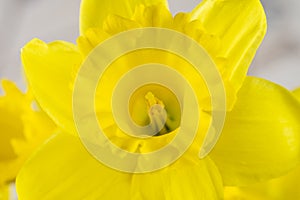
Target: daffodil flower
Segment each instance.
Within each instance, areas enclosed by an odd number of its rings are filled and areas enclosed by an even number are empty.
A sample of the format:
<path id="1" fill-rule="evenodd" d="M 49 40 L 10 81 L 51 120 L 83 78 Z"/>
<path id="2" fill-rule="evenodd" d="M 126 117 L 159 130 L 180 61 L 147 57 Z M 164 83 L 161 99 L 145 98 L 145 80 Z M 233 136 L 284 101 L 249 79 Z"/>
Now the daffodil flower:
<path id="1" fill-rule="evenodd" d="M 1 190 L 0 199 L 8 199 L 8 184 L 15 180 L 17 174 L 25 161 L 35 149 L 49 137 L 56 127 L 50 119 L 42 112 L 32 108 L 33 100 L 32 96 L 29 92 L 24 94 L 11 82 L 6 80 L 2 82 L 3 84 L 3 88 L 6 94 L 0 97 L 0 144 L 0 186 Z"/>
<path id="2" fill-rule="evenodd" d="M 35 97 L 42 108 L 63 130 L 46 143 L 24 166 L 17 179 L 17 190 L 20 200 L 27 199 L 35 200 L 44 199 L 164 199 L 199 199 L 210 200 L 223 198 L 223 186 L 235 185 L 240 186 L 280 176 L 295 167 L 299 161 L 300 113 L 300 104 L 289 91 L 269 81 L 254 77 L 247 76 L 247 71 L 252 59 L 266 32 L 266 20 L 263 8 L 259 0 L 242 1 L 238 0 L 204 0 L 190 13 L 180 13 L 173 17 L 167 7 L 166 1 L 161 0 L 114 1 L 83 0 L 81 5 L 80 24 L 81 35 L 75 45 L 67 42 L 57 41 L 47 44 L 35 38 L 23 48 L 21 57 L 29 83 Z M 198 42 L 207 52 L 217 66 L 225 86 L 227 101 L 227 113 L 224 127 L 220 139 L 209 155 L 200 159 L 198 153 L 201 143 L 201 134 L 206 133 L 211 113 L 200 106 L 201 123 L 195 140 L 183 156 L 169 166 L 157 171 L 139 174 L 122 172 L 111 168 L 96 160 L 86 149 L 77 135 L 76 126 L 73 119 L 72 98 L 74 83 L 81 65 L 98 44 L 121 32 L 142 27 L 158 27 L 171 29 L 182 33 Z M 116 145 L 131 152 L 149 152 L 167 144 L 174 136 L 179 127 L 180 113 L 171 93 L 154 85 L 150 85 L 139 90 L 130 101 L 132 120 L 141 125 L 146 125 L 150 119 L 155 122 L 153 127 L 159 127 L 162 116 L 159 109 L 153 111 L 148 109 L 154 104 L 167 108 L 167 122 L 158 134 L 144 140 L 137 140 L 124 136 L 114 122 L 106 120 L 104 132 Z M 200 76 L 194 76 L 194 71 L 189 70 L 189 64 L 183 60 L 162 52 L 149 50 L 148 52 L 134 52 L 114 62 L 103 78 L 105 90 L 96 91 L 96 97 L 107 97 L 121 72 L 135 66 L 151 62 L 169 64 L 191 78 L 191 84 L 200 96 L 207 91 Z M 101 119 L 110 119 L 104 115 L 109 101 L 96 101 L 96 109 L 101 107 Z"/>

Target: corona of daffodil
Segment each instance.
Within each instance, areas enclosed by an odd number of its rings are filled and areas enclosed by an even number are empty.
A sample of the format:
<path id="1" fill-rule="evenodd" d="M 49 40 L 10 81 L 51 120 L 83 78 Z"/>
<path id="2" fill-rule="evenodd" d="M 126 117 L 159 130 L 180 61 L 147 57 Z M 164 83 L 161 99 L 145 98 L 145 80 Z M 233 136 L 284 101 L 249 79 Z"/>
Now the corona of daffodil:
<path id="1" fill-rule="evenodd" d="M 300 104 L 289 91 L 267 80 L 247 76 L 247 70 L 266 31 L 266 20 L 263 8 L 259 0 L 204 0 L 190 13 L 179 13 L 173 17 L 168 8 L 165 0 L 139 0 L 133 1 L 113 0 L 83 0 L 81 5 L 80 24 L 81 35 L 77 41 L 77 45 L 61 41 L 57 41 L 47 44 L 37 39 L 32 40 L 22 50 L 22 60 L 27 78 L 34 95 L 40 105 L 62 130 L 38 151 L 24 166 L 17 178 L 17 190 L 20 200 L 93 199 L 112 200 L 116 199 L 135 200 L 171 199 L 206 200 L 223 199 L 223 186 L 240 186 L 280 176 L 295 167 L 299 161 L 300 121 Z M 77 135 L 72 109 L 72 98 L 74 83 L 81 65 L 93 50 L 105 40 L 119 33 L 129 30 L 144 27 L 156 27 L 169 29 L 182 33 L 191 38 L 204 48 L 216 65 L 221 76 L 225 88 L 227 104 L 227 115 L 220 139 L 208 156 L 199 159 L 198 152 L 211 120 L 210 113 L 205 102 L 200 105 L 201 122 L 195 139 L 187 151 L 175 162 L 160 170 L 141 174 L 122 172 L 111 168 L 96 160 L 83 145 Z M 167 108 L 167 122 L 156 136 L 144 139 L 135 139 L 124 135 L 116 123 L 110 120 L 110 110 L 105 106 L 110 104 L 105 101 L 96 101 L 95 106 L 99 113 L 99 123 L 103 125 L 105 134 L 118 146 L 128 151 L 141 153 L 153 151 L 168 143 L 180 128 L 180 114 L 177 103 L 169 91 L 156 85 L 148 85 L 137 91 L 129 101 L 131 118 L 138 124 L 145 125 L 152 119 L 157 125 L 162 121 L 148 109 L 155 104 Z M 123 56 L 113 62 L 100 81 L 105 87 L 101 90 L 96 90 L 95 98 L 110 96 L 114 85 L 123 73 L 136 66 L 148 63 L 161 63 L 172 67 L 189 78 L 191 85 L 199 98 L 209 93 L 201 77 L 196 75 L 187 62 L 169 53 L 151 49 L 143 51 L 136 51 Z"/>
<path id="2" fill-rule="evenodd" d="M 32 109 L 33 99 L 30 93 L 23 94 L 11 81 L 4 81 L 2 82 L 5 95 L 0 97 L 0 174 L 0 200 L 8 199 L 8 184 L 15 180 L 17 174 L 25 161 L 34 150 L 51 135 L 55 128 L 55 126 L 52 122 L 43 112 Z"/>

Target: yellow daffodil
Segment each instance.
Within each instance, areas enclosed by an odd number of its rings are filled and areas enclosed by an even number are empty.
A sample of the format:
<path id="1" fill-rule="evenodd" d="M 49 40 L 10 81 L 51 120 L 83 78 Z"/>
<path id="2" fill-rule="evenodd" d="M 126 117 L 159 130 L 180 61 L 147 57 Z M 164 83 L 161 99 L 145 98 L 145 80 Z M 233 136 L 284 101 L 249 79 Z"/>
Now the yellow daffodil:
<path id="1" fill-rule="evenodd" d="M 299 189 L 300 181 L 300 165 L 296 169 L 283 176 L 269 181 L 256 184 L 246 187 L 229 187 L 225 188 L 225 199 L 228 200 L 254 200 L 252 199 L 259 200 L 284 200 L 288 199 L 293 200 L 300 199 L 300 193 Z M 293 92 L 300 102 L 300 88 Z"/>
<path id="2" fill-rule="evenodd" d="M 52 122 L 43 112 L 32 109 L 33 99 L 29 93 L 23 94 L 11 81 L 3 81 L 3 88 L 6 94 L 0 97 L 0 150 L 0 185 L 1 191 L 0 198 L 5 195 L 9 183 L 13 181 L 21 167 L 30 154 L 46 139 L 51 135 L 55 126 Z"/>
<path id="3" fill-rule="evenodd" d="M 78 45 L 60 41 L 47 44 L 35 38 L 23 48 L 21 57 L 29 83 L 40 106 L 64 130 L 52 138 L 26 163 L 17 178 L 17 190 L 20 200 L 59 199 L 151 199 L 199 199 L 210 200 L 223 198 L 223 185 L 245 185 L 279 176 L 294 168 L 299 161 L 300 113 L 300 104 L 290 92 L 279 86 L 266 80 L 246 76 L 248 68 L 254 55 L 266 32 L 266 24 L 265 13 L 259 0 L 242 1 L 238 0 L 204 0 L 190 13 L 180 13 L 173 17 L 167 7 L 166 0 L 111 1 L 83 0 L 81 6 L 80 25 L 81 35 L 78 39 Z M 159 170 L 141 174 L 122 172 L 111 168 L 96 160 L 86 149 L 77 135 L 76 126 L 73 119 L 72 100 L 74 86 L 81 66 L 98 45 L 119 33 L 142 27 L 157 27 L 170 29 L 185 34 L 202 46 L 216 65 L 221 75 L 226 92 L 227 112 L 225 123 L 220 139 L 209 155 L 200 159 L 198 152 L 211 120 L 211 114 L 206 106 L 210 106 L 209 101 L 199 106 L 201 122 L 195 139 L 183 156 L 169 166 Z M 171 91 L 153 84 L 148 85 L 137 90 L 129 101 L 130 116 L 137 124 L 144 126 L 153 120 L 155 129 L 161 130 L 156 135 L 143 139 L 136 139 L 125 135 L 111 119 L 109 108 L 113 88 L 122 74 L 135 66 L 150 63 L 158 63 L 171 66 L 189 78 L 192 88 L 196 90 L 197 97 L 209 95 L 203 79 L 192 70 L 189 63 L 169 53 L 151 49 L 140 52 L 136 51 L 121 57 L 111 64 L 99 82 L 104 88 L 97 88 L 95 94 L 95 106 L 99 111 L 99 124 L 104 127 L 104 134 L 116 145 L 130 152 L 147 153 L 168 144 L 178 132 L 181 113 Z M 167 108 L 166 124 L 159 128 L 164 114 L 159 113 L 161 108 Z M 116 46 L 111 46 L 106 55 L 114 50 Z M 158 105 L 157 109 L 151 110 L 153 105 Z M 162 156 L 161 160 L 169 159 Z M 134 163 L 128 163 L 138 168 Z"/>

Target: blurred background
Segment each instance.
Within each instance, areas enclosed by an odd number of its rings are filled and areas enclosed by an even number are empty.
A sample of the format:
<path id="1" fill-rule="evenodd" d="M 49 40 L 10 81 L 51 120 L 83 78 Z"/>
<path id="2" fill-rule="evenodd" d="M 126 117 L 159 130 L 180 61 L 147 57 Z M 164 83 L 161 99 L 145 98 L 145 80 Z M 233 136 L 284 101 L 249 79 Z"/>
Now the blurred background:
<path id="1" fill-rule="evenodd" d="M 20 59 L 20 50 L 27 42 L 36 37 L 48 42 L 55 40 L 64 40 L 74 42 L 78 36 L 78 21 L 80 0 L 0 0 L 0 79 L 6 78 L 15 81 L 20 88 L 25 89 L 25 83 L 23 77 Z M 300 1 L 296 0 L 261 0 L 264 6 L 267 14 L 268 22 L 268 32 L 260 48 L 250 69 L 249 74 L 255 76 L 262 77 L 285 86 L 289 89 L 293 89 L 300 85 L 300 25 L 299 21 L 300 15 Z M 202 0 L 169 0 L 171 10 L 174 14 L 180 11 L 189 11 Z M 16 199 L 15 194 L 13 199 Z"/>
<path id="2" fill-rule="evenodd" d="M 36 37 L 48 42 L 55 40 L 64 40 L 74 42 L 78 35 L 78 19 L 80 0 L 0 0 L 0 78 L 8 78 L 14 80 L 23 90 L 25 86 L 22 75 L 21 64 L 19 57 L 21 47 L 33 38 Z M 300 1 L 294 0 L 261 0 L 264 6 L 267 14 L 268 22 L 268 32 L 263 43 L 258 52 L 250 70 L 249 74 L 265 78 L 278 83 L 290 89 L 300 86 L 300 25 L 299 21 L 300 15 L 299 11 L 300 7 Z M 189 11 L 202 0 L 169 0 L 170 4 L 170 8 L 173 13 L 180 11 Z"/>

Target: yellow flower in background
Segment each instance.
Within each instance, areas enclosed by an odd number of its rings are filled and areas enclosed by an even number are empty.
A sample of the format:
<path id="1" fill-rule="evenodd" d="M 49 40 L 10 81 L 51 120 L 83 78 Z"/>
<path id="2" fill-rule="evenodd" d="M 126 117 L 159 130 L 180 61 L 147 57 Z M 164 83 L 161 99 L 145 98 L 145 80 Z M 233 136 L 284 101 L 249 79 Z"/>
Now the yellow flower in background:
<path id="1" fill-rule="evenodd" d="M 31 100 L 29 96 L 23 94 L 17 89 L 13 83 L 7 81 L 3 81 L 3 88 L 7 95 L 0 97 L 0 104 L 1 116 L 0 120 L 1 128 L 1 149 L 0 153 L 1 157 L 0 168 L 0 183 L 5 184 L 9 182 L 9 181 L 13 181 L 18 171 L 21 166 L 18 159 L 18 156 L 15 152 L 12 144 L 12 140 L 19 139 L 25 139 L 23 130 L 24 126 L 22 121 L 22 117 L 30 108 Z"/>
<path id="2" fill-rule="evenodd" d="M 2 82 L 5 95 L 0 97 L 0 187 L 4 187 L 3 191 L 6 191 L 7 185 L 15 180 L 17 174 L 25 161 L 33 151 L 53 133 L 55 126 L 49 118 L 45 114 L 40 111 L 32 109 L 33 97 L 29 93 L 23 94 L 11 81 L 4 81 Z"/>
<path id="3" fill-rule="evenodd" d="M 300 199 L 300 193 L 299 189 L 300 181 L 300 166 L 290 172 L 286 175 L 280 177 L 269 181 L 256 184 L 245 187 L 229 187 L 225 188 L 225 200 L 254 200 L 252 199 L 259 200 L 295 200 Z M 300 88 L 293 92 L 300 102 Z"/>
<path id="4" fill-rule="evenodd" d="M 3 185 L 5 186 L 0 186 L 0 200 L 9 200 L 9 189 L 8 185 Z"/>
<path id="5" fill-rule="evenodd" d="M 65 199 L 175 199 L 223 199 L 223 186 L 235 185 L 240 186 L 280 176 L 295 167 L 299 161 L 300 121 L 300 104 L 290 92 L 279 86 L 266 80 L 246 76 L 248 68 L 254 55 L 266 32 L 266 21 L 264 11 L 259 0 L 242 1 L 238 0 L 207 0 L 202 2 L 190 13 L 180 13 L 173 17 L 169 11 L 165 0 L 113 1 L 83 0 L 81 7 L 81 35 L 78 39 L 78 45 L 57 41 L 47 44 L 37 39 L 32 40 L 22 50 L 22 60 L 29 83 L 35 97 L 42 108 L 57 124 L 63 131 L 52 138 L 25 164 L 17 179 L 17 190 L 20 200 Z M 144 174 L 125 173 L 112 169 L 97 161 L 85 148 L 77 136 L 72 111 L 72 95 L 75 78 L 81 65 L 92 50 L 99 44 L 114 35 L 124 31 L 144 27 L 156 27 L 167 28 L 181 32 L 192 38 L 204 47 L 217 66 L 225 86 L 228 104 L 225 125 L 218 143 L 207 157 L 199 159 L 196 152 L 200 149 L 198 138 L 184 155 L 173 164 L 161 170 Z M 158 51 L 149 51 L 148 54 L 136 52 L 112 64 L 110 73 L 106 73 L 105 81 L 115 82 L 124 65 L 138 65 L 153 62 L 175 65 L 175 68 L 193 77 L 193 71 L 188 70 L 186 62 Z M 148 144 L 135 143 L 130 139 L 122 141 L 115 125 L 107 127 L 106 134 L 125 150 L 136 152 L 146 152 L 168 143 L 176 131 L 178 125 L 169 124 L 156 136 L 150 138 Z M 171 107 L 172 117 L 177 118 L 176 103 L 167 103 L 172 96 L 163 92 L 157 96 L 144 90 L 143 94 L 134 99 L 131 114 L 133 119 L 144 124 L 147 117 L 147 105 L 158 104 L 162 106 Z M 201 113 L 206 126 L 198 128 L 200 133 L 205 132 L 210 121 L 210 113 L 202 108 Z M 201 78 L 194 78 L 191 84 L 200 90 L 207 94 Z M 148 103 L 140 106 L 139 101 L 144 95 Z M 110 93 L 109 88 L 103 94 L 96 90 L 96 97 Z M 106 104 L 108 102 L 97 102 L 96 107 Z M 108 82 L 107 89 L 112 86 Z M 155 89 L 152 85 L 150 91 Z"/>

